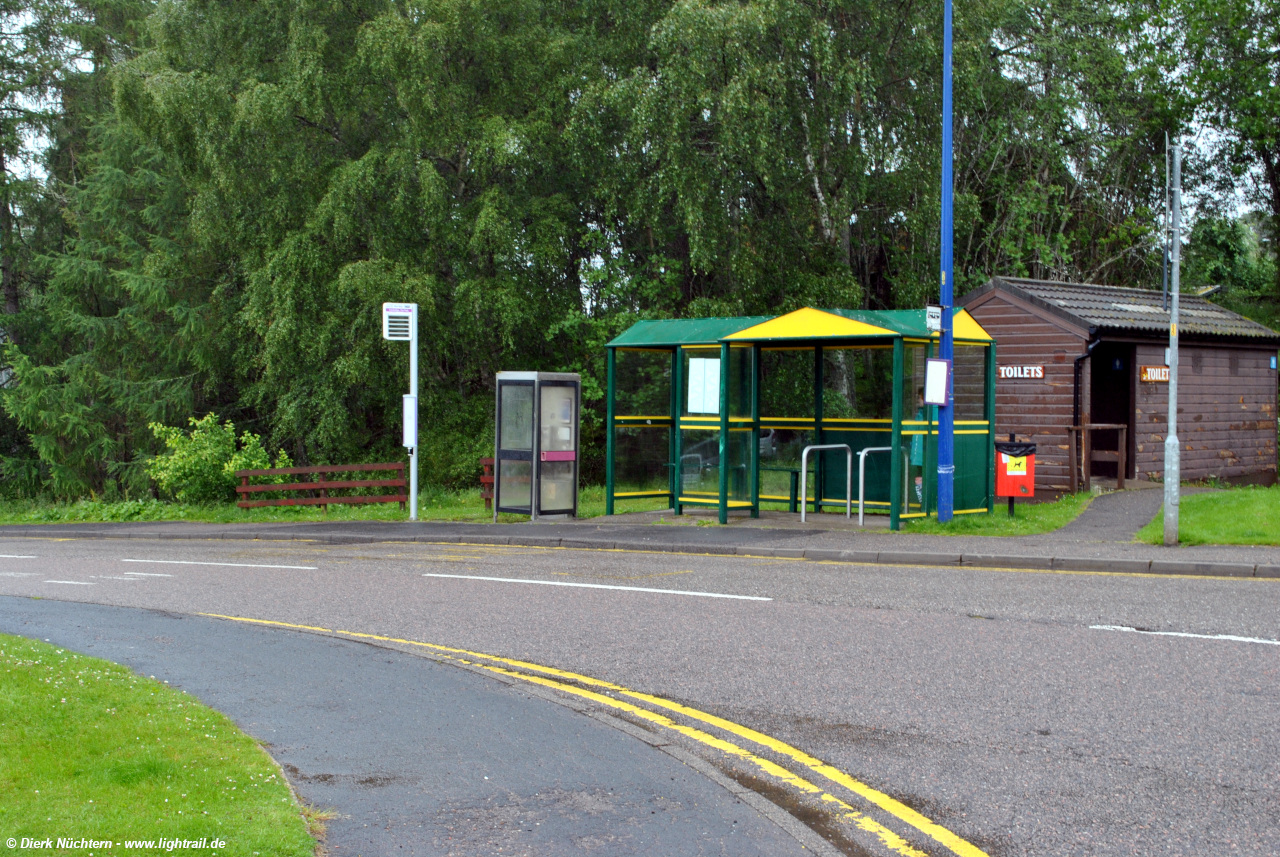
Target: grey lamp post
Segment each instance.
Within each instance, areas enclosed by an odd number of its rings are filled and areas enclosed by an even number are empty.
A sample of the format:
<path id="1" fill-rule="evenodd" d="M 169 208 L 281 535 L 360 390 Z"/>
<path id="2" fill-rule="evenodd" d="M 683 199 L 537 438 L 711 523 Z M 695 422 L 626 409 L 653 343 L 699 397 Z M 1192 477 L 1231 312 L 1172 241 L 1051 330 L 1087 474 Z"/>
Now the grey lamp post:
<path id="1" fill-rule="evenodd" d="M 1172 148 L 1172 214 L 1171 281 L 1170 285 L 1171 299 L 1169 354 L 1168 428 L 1164 449 L 1164 492 L 1163 543 L 1167 546 L 1175 546 L 1179 543 L 1180 449 L 1177 433 L 1178 379 L 1178 327 L 1179 319 L 1181 206 L 1180 197 L 1180 146 L 1176 143 Z"/>

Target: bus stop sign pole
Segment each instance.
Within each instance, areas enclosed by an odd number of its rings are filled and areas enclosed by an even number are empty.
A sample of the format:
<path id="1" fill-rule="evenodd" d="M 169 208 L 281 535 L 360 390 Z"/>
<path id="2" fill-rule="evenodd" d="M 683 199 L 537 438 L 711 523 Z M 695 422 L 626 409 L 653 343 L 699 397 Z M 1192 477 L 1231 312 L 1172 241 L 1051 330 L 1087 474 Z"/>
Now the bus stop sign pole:
<path id="1" fill-rule="evenodd" d="M 940 302 L 942 309 L 942 326 L 937 357 L 950 362 L 953 358 L 952 304 L 953 300 L 953 177 L 952 60 L 952 1 L 944 0 L 943 101 L 942 134 Z M 937 520 L 944 523 L 952 520 L 954 505 L 954 425 L 953 398 L 948 385 L 946 403 L 938 408 L 939 421 L 937 463 Z"/>
<path id="2" fill-rule="evenodd" d="M 383 303 L 383 338 L 392 341 L 408 341 L 410 348 L 410 391 L 403 399 L 402 445 L 410 450 L 410 484 L 409 489 L 410 521 L 417 521 L 418 479 L 418 333 L 417 303 Z"/>

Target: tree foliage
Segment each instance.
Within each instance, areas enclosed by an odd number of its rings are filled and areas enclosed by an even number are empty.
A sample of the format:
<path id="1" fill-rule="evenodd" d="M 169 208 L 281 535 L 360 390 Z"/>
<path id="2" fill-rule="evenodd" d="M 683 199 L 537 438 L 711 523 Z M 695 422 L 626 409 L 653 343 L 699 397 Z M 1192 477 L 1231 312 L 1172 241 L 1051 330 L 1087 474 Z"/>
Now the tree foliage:
<path id="1" fill-rule="evenodd" d="M 12 379 L 2 402 L 22 443 L 0 450 L 7 477 L 64 494 L 147 492 L 146 459 L 162 449 L 148 426 L 220 412 L 302 463 L 382 459 L 394 454 L 408 358 L 402 345 L 380 339 L 379 303 L 410 300 L 420 305 L 422 449 L 427 481 L 467 484 L 491 443 L 493 373 L 508 368 L 583 372 L 588 478 L 599 463 L 604 342 L 638 318 L 775 312 L 801 306 L 915 307 L 937 292 L 941 10 L 909 0 L 315 0 L 41 0 L 52 39 L 0 43 L 11 64 L 36 46 L 61 63 L 39 91 L 51 96 L 44 180 L 28 185 L 23 227 L 0 232 L 27 238 L 24 296 L 6 318 Z M 1197 106 L 1174 58 L 1173 17 L 1163 6 L 1075 0 L 982 0 L 956 9 L 956 260 L 959 292 L 997 273 L 1155 285 L 1164 133 L 1187 124 Z M 1224 105 L 1241 89 L 1220 86 Z"/>
<path id="2" fill-rule="evenodd" d="M 1210 147 L 1225 169 L 1227 186 L 1237 186 L 1243 178 L 1247 199 L 1269 214 L 1268 234 L 1273 246 L 1280 241 L 1280 29 L 1280 7 L 1267 0 L 1183 0 L 1180 8 L 1187 35 L 1188 97 L 1195 102 L 1198 117 L 1217 132 L 1217 144 Z M 1273 296 L 1280 301 L 1280 268 Z"/>

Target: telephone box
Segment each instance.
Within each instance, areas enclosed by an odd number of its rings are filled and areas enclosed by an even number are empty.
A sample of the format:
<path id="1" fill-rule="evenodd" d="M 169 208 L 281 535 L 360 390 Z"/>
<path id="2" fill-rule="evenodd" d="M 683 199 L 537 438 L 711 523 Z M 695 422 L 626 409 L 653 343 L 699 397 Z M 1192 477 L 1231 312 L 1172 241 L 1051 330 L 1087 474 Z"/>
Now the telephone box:
<path id="1" fill-rule="evenodd" d="M 494 516 L 501 512 L 529 515 L 533 521 L 543 516 L 576 516 L 578 501 L 578 471 L 580 427 L 580 375 L 567 373 L 501 372 L 496 375 L 496 412 Z"/>

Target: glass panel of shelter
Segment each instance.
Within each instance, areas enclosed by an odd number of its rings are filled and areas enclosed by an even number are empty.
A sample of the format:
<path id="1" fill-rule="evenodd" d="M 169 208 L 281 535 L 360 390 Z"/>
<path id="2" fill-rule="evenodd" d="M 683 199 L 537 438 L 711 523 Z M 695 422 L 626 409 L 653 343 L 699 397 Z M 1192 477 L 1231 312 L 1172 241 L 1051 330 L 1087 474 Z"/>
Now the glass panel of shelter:
<path id="1" fill-rule="evenodd" d="M 752 462 L 750 453 L 754 378 L 753 348 L 748 344 L 728 348 L 728 366 L 722 367 L 722 351 L 720 345 L 696 345 L 681 347 L 682 393 L 679 408 L 680 455 L 677 490 L 680 497 L 699 504 L 719 503 L 721 456 L 720 455 L 721 403 L 727 401 L 730 427 L 726 440 L 727 500 L 736 504 L 750 503 L 751 470 Z"/>
<path id="2" fill-rule="evenodd" d="M 759 398 L 760 426 L 758 449 L 760 469 L 759 498 L 762 503 L 786 503 L 790 509 L 792 484 L 799 485 L 798 477 L 803 447 L 816 443 L 814 379 L 815 375 L 815 349 L 811 347 L 763 347 L 760 356 L 760 381 Z M 808 479 L 808 490 L 811 499 L 816 486 L 813 479 Z"/>
<path id="3" fill-rule="evenodd" d="M 856 454 L 862 448 L 891 446 L 893 389 L 893 345 L 884 343 L 871 345 L 851 344 L 812 346 L 762 348 L 760 388 L 760 502 L 765 503 L 791 503 L 791 482 L 799 475 L 803 447 L 820 443 L 847 443 Z M 844 506 L 846 455 L 838 450 L 811 457 L 806 501 L 811 503 L 821 490 L 822 504 Z M 888 454 L 871 453 L 867 460 L 867 486 L 872 510 L 888 511 L 888 481 L 892 463 Z M 814 422 L 819 407 L 815 388 L 818 353 L 822 362 L 821 426 Z"/>
<path id="4" fill-rule="evenodd" d="M 697 502 L 719 502 L 719 421 L 721 370 L 719 345 L 684 346 L 680 351 L 681 373 L 681 393 L 679 406 L 680 460 L 678 464 L 678 478 L 677 491 L 679 498 Z"/>
<path id="5" fill-rule="evenodd" d="M 954 442 L 956 470 L 953 511 L 959 514 L 985 512 L 988 506 L 988 462 L 992 461 L 991 436 L 993 429 L 987 421 L 986 382 L 989 349 L 981 345 L 956 342 L 954 353 L 953 391 L 954 409 Z"/>
<path id="6" fill-rule="evenodd" d="M 893 345 L 889 343 L 827 345 L 823 347 L 823 384 L 821 442 L 847 444 L 854 453 L 854 469 L 850 481 L 855 501 L 858 494 L 858 454 L 865 449 L 877 450 L 865 456 L 865 496 L 869 511 L 888 512 L 890 495 L 891 453 L 893 430 Z M 816 481 L 821 488 L 823 505 L 844 507 L 847 457 L 843 450 L 821 452 L 821 468 Z"/>
<path id="7" fill-rule="evenodd" d="M 615 407 L 614 497 L 621 500 L 669 495 L 672 489 L 672 364 L 674 349 L 640 349 L 620 348 L 615 351 L 614 401 Z"/>
<path id="8" fill-rule="evenodd" d="M 903 352 L 902 403 L 902 443 L 905 448 L 906 468 L 906 489 L 903 493 L 899 515 L 906 517 L 923 517 L 935 499 L 936 485 L 937 428 L 938 406 L 926 406 L 924 400 L 924 385 L 926 360 L 933 355 L 934 343 L 925 341 L 905 340 Z"/>

